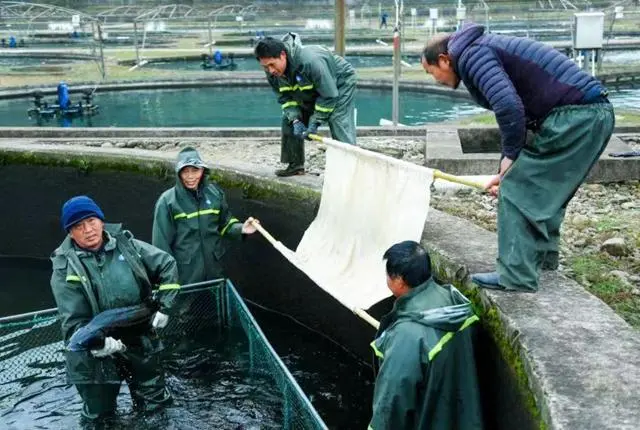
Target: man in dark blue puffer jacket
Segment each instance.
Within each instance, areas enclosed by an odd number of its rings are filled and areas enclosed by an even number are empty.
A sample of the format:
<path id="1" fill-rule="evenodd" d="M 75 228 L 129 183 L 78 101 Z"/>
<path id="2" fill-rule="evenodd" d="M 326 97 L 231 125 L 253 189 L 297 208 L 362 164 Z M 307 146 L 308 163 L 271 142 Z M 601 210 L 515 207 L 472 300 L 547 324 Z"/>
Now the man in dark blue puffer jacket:
<path id="1" fill-rule="evenodd" d="M 535 292 L 538 287 L 538 270 L 557 268 L 559 233 L 567 205 L 605 149 L 614 128 L 614 114 L 605 89 L 600 82 L 583 71 L 567 57 L 549 46 L 529 39 L 487 34 L 482 26 L 471 24 L 452 34 L 437 35 L 426 44 L 422 60 L 424 69 L 442 84 L 455 88 L 462 82 L 477 103 L 494 112 L 501 134 L 502 157 L 498 174 L 487 185 L 487 189 L 499 198 L 498 221 L 498 255 L 496 272 L 475 274 L 471 278 L 483 288 Z M 526 144 L 527 128 L 535 133 L 533 142 Z"/>

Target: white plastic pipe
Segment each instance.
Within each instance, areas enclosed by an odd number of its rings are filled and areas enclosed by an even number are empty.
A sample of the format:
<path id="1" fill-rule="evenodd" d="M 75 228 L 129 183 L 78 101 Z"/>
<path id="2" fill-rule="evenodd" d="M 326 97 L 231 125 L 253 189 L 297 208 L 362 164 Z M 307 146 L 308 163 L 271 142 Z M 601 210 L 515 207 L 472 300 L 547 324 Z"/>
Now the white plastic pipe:
<path id="1" fill-rule="evenodd" d="M 147 60 L 143 60 L 136 64 L 129 69 L 128 70 L 128 71 L 132 71 L 149 63 L 149 61 Z"/>

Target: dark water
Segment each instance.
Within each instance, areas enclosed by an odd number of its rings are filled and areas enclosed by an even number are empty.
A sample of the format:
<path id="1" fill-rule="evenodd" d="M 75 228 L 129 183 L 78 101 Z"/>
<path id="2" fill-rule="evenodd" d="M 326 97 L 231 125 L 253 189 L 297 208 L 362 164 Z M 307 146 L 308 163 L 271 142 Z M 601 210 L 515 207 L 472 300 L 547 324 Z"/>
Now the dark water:
<path id="1" fill-rule="evenodd" d="M 361 363 L 339 346 L 317 334 L 294 323 L 290 320 L 262 310 L 254 306 L 249 307 L 273 347 L 325 422 L 330 428 L 349 429 L 366 429 L 371 415 L 371 407 L 373 388 L 373 370 Z M 371 340 L 361 339 L 368 344 Z"/>
<path id="2" fill-rule="evenodd" d="M 282 401 L 279 391 L 269 376 L 249 371 L 249 357 L 248 348 L 242 332 L 228 332 L 222 335 L 212 331 L 198 334 L 199 339 L 168 339 L 166 343 L 170 352 L 165 361 L 167 372 L 167 383 L 174 397 L 172 405 L 163 412 L 145 417 L 134 412 L 127 386 L 123 384 L 118 400 L 118 417 L 105 427 L 113 429 L 123 428 L 148 429 L 168 428 L 191 429 L 205 428 L 220 429 L 255 428 L 276 429 L 282 426 Z M 0 428 L 30 429 L 41 428 L 59 428 L 72 429 L 84 427 L 78 418 L 81 408 L 81 401 L 74 388 L 65 386 L 62 363 L 55 363 L 58 371 L 55 377 L 30 383 L 22 393 L 22 400 L 14 407 L 0 411 Z"/>
<path id="3" fill-rule="evenodd" d="M 29 312 L 55 307 L 49 284 L 51 273 L 51 263 L 49 259 L 0 257 L 0 317 Z"/>
<path id="4" fill-rule="evenodd" d="M 206 88 L 132 91 L 97 93 L 94 102 L 100 106 L 100 113 L 89 120 L 72 120 L 72 126 L 129 127 L 259 127 L 280 126 L 282 111 L 271 88 L 210 87 Z M 401 122 L 410 125 L 439 122 L 483 111 L 468 101 L 424 93 L 400 92 L 400 112 Z M 391 119 L 392 108 L 391 91 L 361 89 L 356 92 L 357 125 L 378 125 L 380 118 Z M 0 126 L 33 126 L 37 121 L 28 119 L 26 111 L 33 106 L 30 97 L 16 100 L 0 100 Z M 44 126 L 60 126 L 55 119 Z M 54 101 L 54 96 L 49 96 L 45 100 Z M 77 95 L 72 95 L 72 102 L 76 100 Z"/>
<path id="5" fill-rule="evenodd" d="M 281 428 L 281 396 L 269 376 L 249 371 L 249 359 L 246 341 L 242 333 L 210 331 L 199 336 L 166 339 L 167 353 L 165 362 L 168 385 L 174 397 L 174 403 L 162 413 L 146 417 L 138 415 L 133 411 L 127 387 L 123 383 L 118 400 L 118 417 L 110 428 L 153 429 L 226 429 Z M 250 305 L 251 310 L 268 339 L 327 425 L 338 429 L 365 428 L 369 419 L 373 383 L 371 370 L 333 343 L 281 315 Z M 64 362 L 56 352 L 62 347 L 59 343 L 39 350 L 47 358 L 31 364 L 29 372 L 16 372 L 13 380 L 0 384 L 0 429 L 41 429 L 62 428 L 70 430 L 81 428 L 79 417 L 81 401 L 74 388 L 65 384 Z M 0 258 L 0 317 L 54 306 L 47 280 L 51 269 L 46 260 Z M 9 339 L 0 339 L 0 369 L 11 364 L 2 359 L 6 351 L 15 347 Z M 51 336 L 59 335 L 56 327 L 51 326 Z M 28 345 L 19 345 L 23 349 L 29 349 Z M 18 389 L 18 394 L 6 396 Z M 260 369 L 258 362 L 253 369 Z"/>

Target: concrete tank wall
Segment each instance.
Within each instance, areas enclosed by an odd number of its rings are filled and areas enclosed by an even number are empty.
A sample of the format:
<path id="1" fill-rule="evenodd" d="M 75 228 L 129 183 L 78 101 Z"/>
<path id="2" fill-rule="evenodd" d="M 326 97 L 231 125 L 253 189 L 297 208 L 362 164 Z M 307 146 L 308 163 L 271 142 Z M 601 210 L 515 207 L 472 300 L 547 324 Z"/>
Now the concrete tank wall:
<path id="1" fill-rule="evenodd" d="M 150 241 L 154 203 L 161 192 L 176 183 L 169 161 L 144 161 L 125 156 L 115 157 L 97 152 L 93 156 L 15 151 L 0 151 L 0 200 L 4 204 L 0 216 L 0 255 L 46 258 L 65 236 L 58 221 L 62 203 L 72 195 L 87 194 L 99 202 L 109 222 L 121 222 L 141 240 Z M 261 237 L 256 234 L 243 242 L 231 242 L 225 260 L 228 273 L 243 297 L 264 306 L 290 315 L 306 325 L 331 338 L 365 360 L 370 361 L 369 344 L 374 335 L 374 330 L 310 281 L 306 276 L 291 265 Z M 290 248 L 295 248 L 306 228 L 313 219 L 319 200 L 318 186 L 295 186 L 272 179 L 230 170 L 215 170 L 213 176 L 226 189 L 230 207 L 235 216 L 242 220 L 251 215 L 259 218 L 272 234 Z M 477 355 L 487 429 L 532 429 L 537 427 L 515 383 L 513 372 L 503 358 L 488 332 L 481 330 L 478 334 Z M 369 310 L 377 318 L 390 309 L 391 300 L 386 300 Z"/>

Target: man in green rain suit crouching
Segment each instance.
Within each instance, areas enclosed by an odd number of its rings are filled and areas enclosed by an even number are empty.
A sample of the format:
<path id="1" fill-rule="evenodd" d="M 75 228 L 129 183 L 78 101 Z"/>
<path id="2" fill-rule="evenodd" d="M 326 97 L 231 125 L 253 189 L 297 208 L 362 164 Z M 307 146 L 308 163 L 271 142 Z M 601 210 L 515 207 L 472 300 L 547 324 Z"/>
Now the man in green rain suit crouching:
<path id="1" fill-rule="evenodd" d="M 224 192 L 218 185 L 210 181 L 208 167 L 195 148 L 187 147 L 180 151 L 175 167 L 176 177 L 176 185 L 163 193 L 156 202 L 152 235 L 153 245 L 169 253 L 176 259 L 180 281 L 182 285 L 223 278 L 224 272 L 221 261 L 226 251 L 225 239 L 239 240 L 246 235 L 255 233 L 256 227 L 252 224 L 259 221 L 250 217 L 243 224 L 231 214 Z"/>
<path id="2" fill-rule="evenodd" d="M 375 339 L 371 344 L 380 365 L 374 388 L 373 415 L 368 430 L 475 430 L 482 429 L 481 407 L 474 355 L 473 334 L 478 318 L 474 313 L 468 300 L 454 286 L 441 286 L 432 278 L 430 258 L 422 245 L 412 241 L 406 241 L 394 245 L 385 252 L 387 285 L 396 298 L 392 311 L 383 317 Z"/>
<path id="3" fill-rule="evenodd" d="M 336 140 L 352 144 L 356 144 L 355 111 L 354 98 L 357 80 L 354 68 L 343 58 L 320 46 L 303 46 L 297 34 L 287 33 L 282 41 L 268 37 L 257 43 L 254 54 L 267 74 L 268 81 L 278 96 L 278 102 L 281 106 L 283 114 L 282 120 L 281 163 L 288 163 L 287 167 L 276 171 L 277 176 L 291 176 L 305 173 L 304 139 L 317 132 L 319 126 L 327 122 L 332 136 Z"/>
<path id="4" fill-rule="evenodd" d="M 150 298 L 154 287 L 158 287 L 160 308 L 151 319 L 151 328 L 148 323 L 134 332 L 123 331 L 122 338 L 106 337 L 103 348 L 86 351 L 66 351 L 67 378 L 77 389 L 83 401 L 82 415 L 89 420 L 109 417 L 117 408 L 116 400 L 122 380 L 127 380 L 135 409 L 151 412 L 172 399 L 165 385 L 165 380 L 159 354 L 163 347 L 154 330 L 166 326 L 175 297 L 179 292 L 177 265 L 170 255 L 151 245 L 136 239 L 118 224 L 104 225 L 104 213 L 93 200 L 85 196 L 77 196 L 64 203 L 62 210 L 62 225 L 68 235 L 51 256 L 53 270 L 51 286 L 60 317 L 63 337 L 66 345 L 76 331 L 90 322 L 94 316 L 104 311 L 138 305 Z"/>
<path id="5" fill-rule="evenodd" d="M 580 69 L 573 61 L 550 46 L 530 39 L 485 33 L 484 27 L 471 23 L 454 33 L 435 36 L 424 48 L 422 63 L 424 70 L 442 84 L 456 89 L 462 81 L 476 103 L 494 112 L 501 134 L 502 157 L 498 174 L 486 186 L 495 195 L 499 192 L 497 225 L 498 235 L 497 272 L 473 274 L 472 278 L 480 287 L 503 290 L 533 292 L 538 290 L 539 270 L 558 268 L 558 250 L 560 230 L 567 205 L 606 147 L 614 127 L 614 113 L 605 89 L 600 82 Z M 526 139 L 527 128 L 536 135 L 530 144 Z"/>

